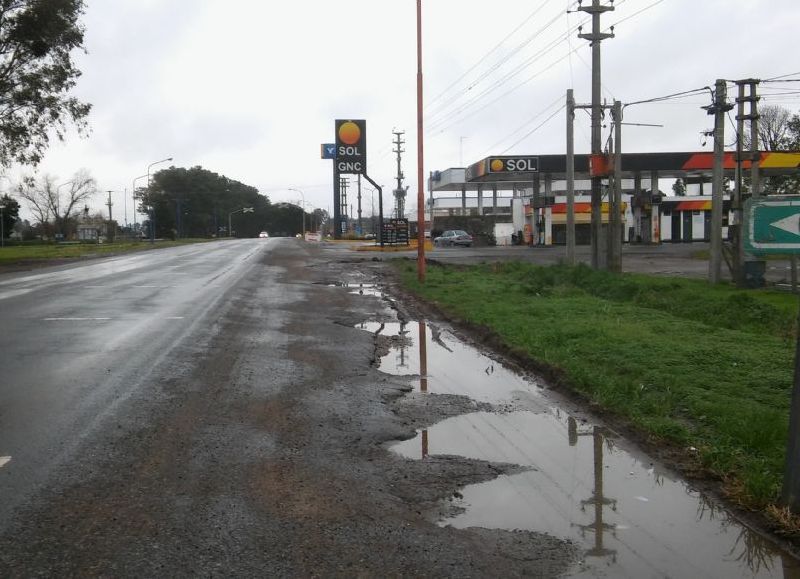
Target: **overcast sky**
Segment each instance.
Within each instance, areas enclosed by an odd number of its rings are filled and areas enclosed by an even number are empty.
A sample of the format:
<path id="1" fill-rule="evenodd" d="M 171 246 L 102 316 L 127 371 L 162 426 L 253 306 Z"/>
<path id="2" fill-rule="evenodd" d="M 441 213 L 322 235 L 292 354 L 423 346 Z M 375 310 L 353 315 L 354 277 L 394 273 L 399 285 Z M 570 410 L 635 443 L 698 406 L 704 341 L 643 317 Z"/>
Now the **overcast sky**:
<path id="1" fill-rule="evenodd" d="M 300 201 L 289 188 L 300 188 L 311 206 L 332 210 L 331 162 L 320 159 L 320 143 L 333 142 L 335 118 L 367 119 L 369 174 L 391 191 L 395 170 L 392 129 L 405 130 L 408 151 L 402 162 L 409 191 L 408 210 L 416 206 L 416 5 L 415 0 L 87 0 L 85 54 L 75 55 L 83 74 L 74 93 L 93 105 L 88 139 L 70 133 L 65 143 L 53 145 L 38 170 L 67 181 L 76 170 L 86 167 L 96 178 L 101 191 L 113 190 L 114 218 L 132 220 L 131 181 L 146 172 L 148 164 L 170 156 L 175 166 L 199 166 L 254 186 L 274 201 Z M 576 2 L 564 0 L 423 0 L 423 31 L 426 119 L 424 172 L 466 165 L 490 155 L 564 153 L 565 147 L 563 104 L 566 88 L 574 88 L 577 102 L 590 102 L 590 48 L 573 29 L 588 18 L 584 13 L 566 13 Z M 714 84 L 715 79 L 770 78 L 800 72 L 796 34 L 800 15 L 799 0 L 616 0 L 616 10 L 603 16 L 603 28 L 615 24 L 616 37 L 603 43 L 603 90 L 605 98 L 631 102 Z M 713 123 L 701 108 L 711 97 L 696 97 L 626 109 L 626 121 L 664 124 L 663 128 L 625 127 L 624 151 L 710 150 L 712 143 L 702 146 L 701 132 Z M 589 151 L 589 116 L 576 117 L 576 152 Z M 798 95 L 774 95 L 763 102 L 800 110 Z M 97 197 L 92 208 L 104 211 L 105 192 Z M 370 213 L 370 193 L 364 192 L 363 212 Z M 775 84 L 764 92 L 779 93 Z"/>

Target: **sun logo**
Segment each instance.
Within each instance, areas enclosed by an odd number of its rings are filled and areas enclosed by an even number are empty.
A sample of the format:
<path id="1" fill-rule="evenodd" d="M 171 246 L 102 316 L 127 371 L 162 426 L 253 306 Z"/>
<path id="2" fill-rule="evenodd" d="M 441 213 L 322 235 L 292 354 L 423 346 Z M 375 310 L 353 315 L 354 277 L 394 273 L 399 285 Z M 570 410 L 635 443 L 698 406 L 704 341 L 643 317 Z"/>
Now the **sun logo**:
<path id="1" fill-rule="evenodd" d="M 355 145 L 361 140 L 361 130 L 357 124 L 351 121 L 348 121 L 341 124 L 339 128 L 339 140 L 346 145 Z"/>
<path id="2" fill-rule="evenodd" d="M 495 159 L 491 161 L 491 170 L 494 172 L 500 172 L 504 170 L 504 164 L 502 160 L 500 159 Z"/>

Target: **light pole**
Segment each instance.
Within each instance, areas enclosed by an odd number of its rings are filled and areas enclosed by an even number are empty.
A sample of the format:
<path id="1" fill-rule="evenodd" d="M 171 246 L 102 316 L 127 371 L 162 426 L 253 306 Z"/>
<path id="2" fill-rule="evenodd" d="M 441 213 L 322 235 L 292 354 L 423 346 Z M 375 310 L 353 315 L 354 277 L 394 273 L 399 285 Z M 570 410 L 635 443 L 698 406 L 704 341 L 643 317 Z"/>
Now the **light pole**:
<path id="1" fill-rule="evenodd" d="M 233 214 L 241 212 L 245 213 L 254 211 L 254 207 L 244 207 L 233 211 L 229 213 L 228 222 L 228 237 L 232 237 L 232 227 L 231 225 L 232 221 L 231 219 Z"/>
<path id="2" fill-rule="evenodd" d="M 149 179 L 149 174 L 145 174 L 134 178 L 132 184 L 132 189 L 133 211 L 133 230 L 136 231 L 136 214 L 137 212 L 135 203 L 136 199 L 136 181 L 140 179 L 147 178 Z"/>
<path id="3" fill-rule="evenodd" d="M 301 207 L 302 215 L 302 239 L 305 240 L 305 202 L 304 193 L 300 190 L 296 188 L 288 188 L 288 190 L 297 192 L 300 194 L 303 201 L 303 206 Z"/>
<path id="4" fill-rule="evenodd" d="M 150 184 L 150 168 L 155 165 L 166 162 L 170 162 L 174 159 L 171 157 L 164 159 L 152 163 L 148 165 L 147 172 L 147 178 L 148 188 Z"/>
<path id="5" fill-rule="evenodd" d="M 155 239 L 155 218 L 154 207 L 151 203 L 150 208 L 150 220 L 151 238 L 151 242 L 154 243 Z M 147 168 L 147 185 L 149 189 L 150 183 L 150 169 L 155 165 L 166 162 L 171 162 L 174 158 L 170 157 L 149 164 Z"/>

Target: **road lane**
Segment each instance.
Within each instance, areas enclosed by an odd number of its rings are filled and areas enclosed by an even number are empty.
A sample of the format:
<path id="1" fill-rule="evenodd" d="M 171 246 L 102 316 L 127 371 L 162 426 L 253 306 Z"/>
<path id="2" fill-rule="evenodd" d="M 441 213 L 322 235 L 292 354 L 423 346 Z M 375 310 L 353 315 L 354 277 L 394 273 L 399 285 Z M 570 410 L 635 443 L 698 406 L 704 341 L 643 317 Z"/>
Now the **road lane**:
<path id="1" fill-rule="evenodd" d="M 110 417 L 118 405 L 148 382 L 149 370 L 169 358 L 173 347 L 192 338 L 199 328 L 214 322 L 212 315 L 219 301 L 224 299 L 227 291 L 255 265 L 257 258 L 275 247 L 279 240 L 228 240 L 219 242 L 160 250 L 103 260 L 72 268 L 51 268 L 33 273 L 0 276 L 0 319 L 4 320 L 0 340 L 2 376 L 0 391 L 0 527 L 5 525 L 12 510 L 46 479 L 51 470 L 69 458 L 79 442 Z"/>

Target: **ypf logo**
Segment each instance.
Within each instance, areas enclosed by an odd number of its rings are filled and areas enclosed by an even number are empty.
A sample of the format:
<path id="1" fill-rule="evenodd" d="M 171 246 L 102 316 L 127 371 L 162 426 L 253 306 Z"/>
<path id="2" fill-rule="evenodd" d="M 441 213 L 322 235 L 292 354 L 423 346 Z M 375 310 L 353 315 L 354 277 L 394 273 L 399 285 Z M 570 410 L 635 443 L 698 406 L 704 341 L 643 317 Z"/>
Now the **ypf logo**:
<path id="1" fill-rule="evenodd" d="M 366 120 L 336 120 L 336 168 L 339 174 L 366 174 Z"/>

